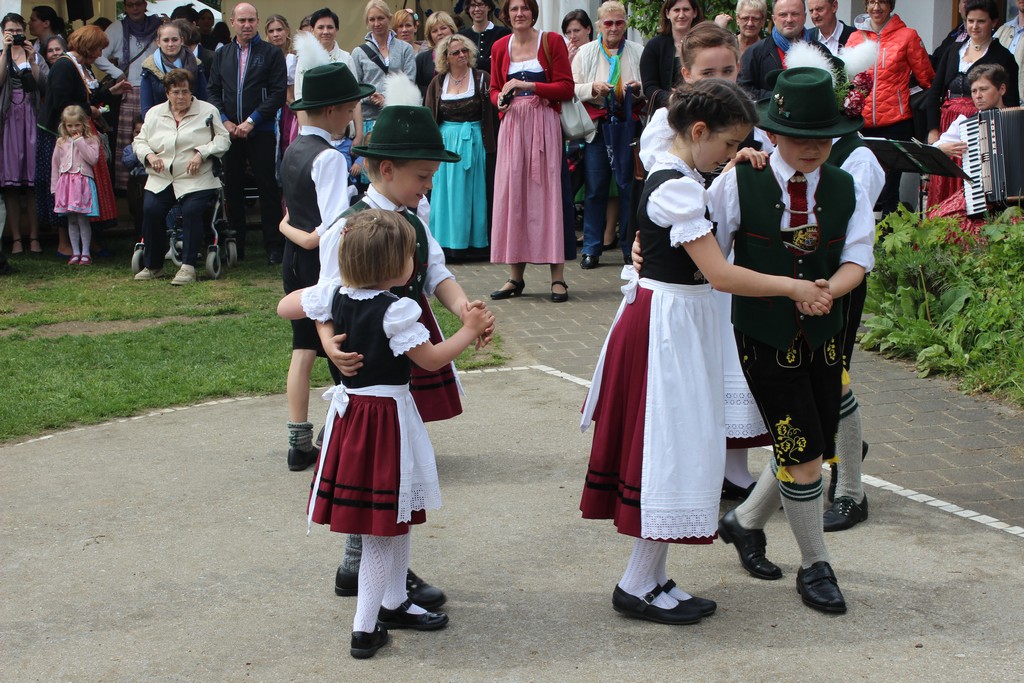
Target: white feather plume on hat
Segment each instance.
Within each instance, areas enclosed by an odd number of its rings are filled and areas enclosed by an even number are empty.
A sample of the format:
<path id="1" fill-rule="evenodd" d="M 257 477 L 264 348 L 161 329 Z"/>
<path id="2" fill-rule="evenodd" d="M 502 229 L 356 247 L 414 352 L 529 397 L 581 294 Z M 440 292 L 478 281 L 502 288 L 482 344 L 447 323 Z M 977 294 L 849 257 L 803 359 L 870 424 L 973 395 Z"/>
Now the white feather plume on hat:
<path id="1" fill-rule="evenodd" d="M 845 47 L 840 50 L 839 58 L 843 60 L 847 73 L 848 78 L 852 80 L 856 75 L 874 67 L 877 59 L 879 47 L 876 41 L 867 40 L 853 47 Z"/>
<path id="2" fill-rule="evenodd" d="M 329 55 L 316 38 L 309 31 L 298 31 L 292 38 L 292 42 L 297 58 L 296 68 L 298 73 L 304 73 L 310 69 L 331 63 Z"/>
<path id="3" fill-rule="evenodd" d="M 422 98 L 418 87 L 402 72 L 391 72 L 386 76 L 383 93 L 385 97 L 385 107 L 393 105 L 401 105 L 418 106 L 422 105 Z"/>
<path id="4" fill-rule="evenodd" d="M 819 47 L 812 46 L 809 42 L 801 41 L 793 44 L 787 52 L 785 61 L 787 69 L 797 67 L 808 67 L 820 69 L 832 74 L 833 86 L 836 82 L 836 76 L 834 72 L 832 63 Z"/>

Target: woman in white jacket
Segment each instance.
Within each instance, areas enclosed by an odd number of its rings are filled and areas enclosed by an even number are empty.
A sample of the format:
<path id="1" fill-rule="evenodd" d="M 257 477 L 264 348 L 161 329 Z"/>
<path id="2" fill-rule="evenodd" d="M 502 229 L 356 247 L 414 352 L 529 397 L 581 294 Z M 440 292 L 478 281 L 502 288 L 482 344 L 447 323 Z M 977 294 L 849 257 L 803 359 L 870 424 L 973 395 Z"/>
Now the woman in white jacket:
<path id="1" fill-rule="evenodd" d="M 597 267 L 604 244 L 604 235 L 610 183 L 614 180 L 603 128 L 611 120 L 622 120 L 625 115 L 623 107 L 627 90 L 632 91 L 634 121 L 640 112 L 642 95 L 639 67 L 643 49 L 640 44 L 626 39 L 626 9 L 619 1 L 611 0 L 600 5 L 596 25 L 600 32 L 597 39 L 580 47 L 571 64 L 576 94 L 586 107 L 597 127 L 595 138 L 584 147 L 585 194 L 583 255 L 580 266 L 585 269 Z M 617 183 L 619 207 L 619 232 L 626 262 L 630 262 L 628 251 L 630 240 L 625 237 L 630 225 L 632 185 L 631 153 L 628 157 L 629 169 L 621 169 L 620 177 L 630 179 L 624 183 Z"/>
<path id="2" fill-rule="evenodd" d="M 141 130 L 133 143 L 134 152 L 149 173 L 144 193 L 143 236 L 145 245 L 144 268 L 135 276 L 135 280 L 147 280 L 162 277 L 164 260 L 169 244 L 164 220 L 175 202 L 181 202 L 183 221 L 182 267 L 170 284 L 181 285 L 195 281 L 195 264 L 202 237 L 203 214 L 215 199 L 220 183 L 213 170 L 213 157 L 219 157 L 230 148 L 230 137 L 215 106 L 192 97 L 192 74 L 184 69 L 173 69 L 163 78 L 168 101 L 149 109 Z"/>

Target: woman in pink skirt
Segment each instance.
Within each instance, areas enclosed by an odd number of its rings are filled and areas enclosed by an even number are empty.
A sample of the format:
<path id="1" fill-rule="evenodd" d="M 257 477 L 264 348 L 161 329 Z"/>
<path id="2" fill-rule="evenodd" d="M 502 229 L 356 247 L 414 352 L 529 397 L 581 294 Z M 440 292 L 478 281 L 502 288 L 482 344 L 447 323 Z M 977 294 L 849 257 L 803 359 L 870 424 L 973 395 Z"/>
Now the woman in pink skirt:
<path id="1" fill-rule="evenodd" d="M 536 0 L 505 0 L 502 10 L 504 20 L 512 27 L 513 33 L 497 41 L 492 48 L 490 96 L 502 120 L 498 135 L 491 248 L 491 262 L 511 264 L 510 279 L 499 289 L 491 293 L 491 298 L 497 300 L 519 296 L 523 292 L 526 263 L 550 264 L 552 302 L 568 301 L 568 290 L 563 278 L 565 258 L 561 180 L 563 142 L 559 117 L 561 102 L 573 97 L 574 87 L 565 41 L 556 33 L 543 33 L 535 29 L 539 9 Z"/>

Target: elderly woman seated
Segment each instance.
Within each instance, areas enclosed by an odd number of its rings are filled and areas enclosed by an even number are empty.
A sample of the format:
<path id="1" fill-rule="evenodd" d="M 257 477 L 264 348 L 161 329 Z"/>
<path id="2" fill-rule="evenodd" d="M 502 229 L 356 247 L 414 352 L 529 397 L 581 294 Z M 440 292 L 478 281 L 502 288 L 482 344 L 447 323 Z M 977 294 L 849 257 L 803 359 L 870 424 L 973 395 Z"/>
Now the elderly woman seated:
<path id="1" fill-rule="evenodd" d="M 164 261 L 168 243 L 165 221 L 168 211 L 180 201 L 183 219 L 182 266 L 170 284 L 183 285 L 195 281 L 195 263 L 202 239 L 203 214 L 216 198 L 220 183 L 213 170 L 213 157 L 222 155 L 230 146 L 229 134 L 221 122 L 220 114 L 214 106 L 193 97 L 193 74 L 185 69 L 171 69 L 162 80 L 168 100 L 151 108 L 133 145 L 136 155 L 145 166 L 148 173 L 144 194 L 143 223 L 144 267 L 135 277 L 136 281 L 162 278 Z"/>

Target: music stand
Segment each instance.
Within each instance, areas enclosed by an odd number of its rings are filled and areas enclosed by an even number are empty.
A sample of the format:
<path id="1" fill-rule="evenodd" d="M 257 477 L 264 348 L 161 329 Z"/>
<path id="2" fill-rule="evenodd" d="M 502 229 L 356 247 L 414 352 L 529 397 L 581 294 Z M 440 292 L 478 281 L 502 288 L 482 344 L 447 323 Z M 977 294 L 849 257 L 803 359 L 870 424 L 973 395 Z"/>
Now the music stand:
<path id="1" fill-rule="evenodd" d="M 885 170 L 919 173 L 922 177 L 919 192 L 919 213 L 923 219 L 926 213 L 925 198 L 926 193 L 924 176 L 936 175 L 948 177 L 956 177 L 969 182 L 973 182 L 972 178 L 948 156 L 937 147 L 924 144 L 917 140 L 904 141 L 879 138 L 863 138 L 864 143 L 872 152 Z"/>

